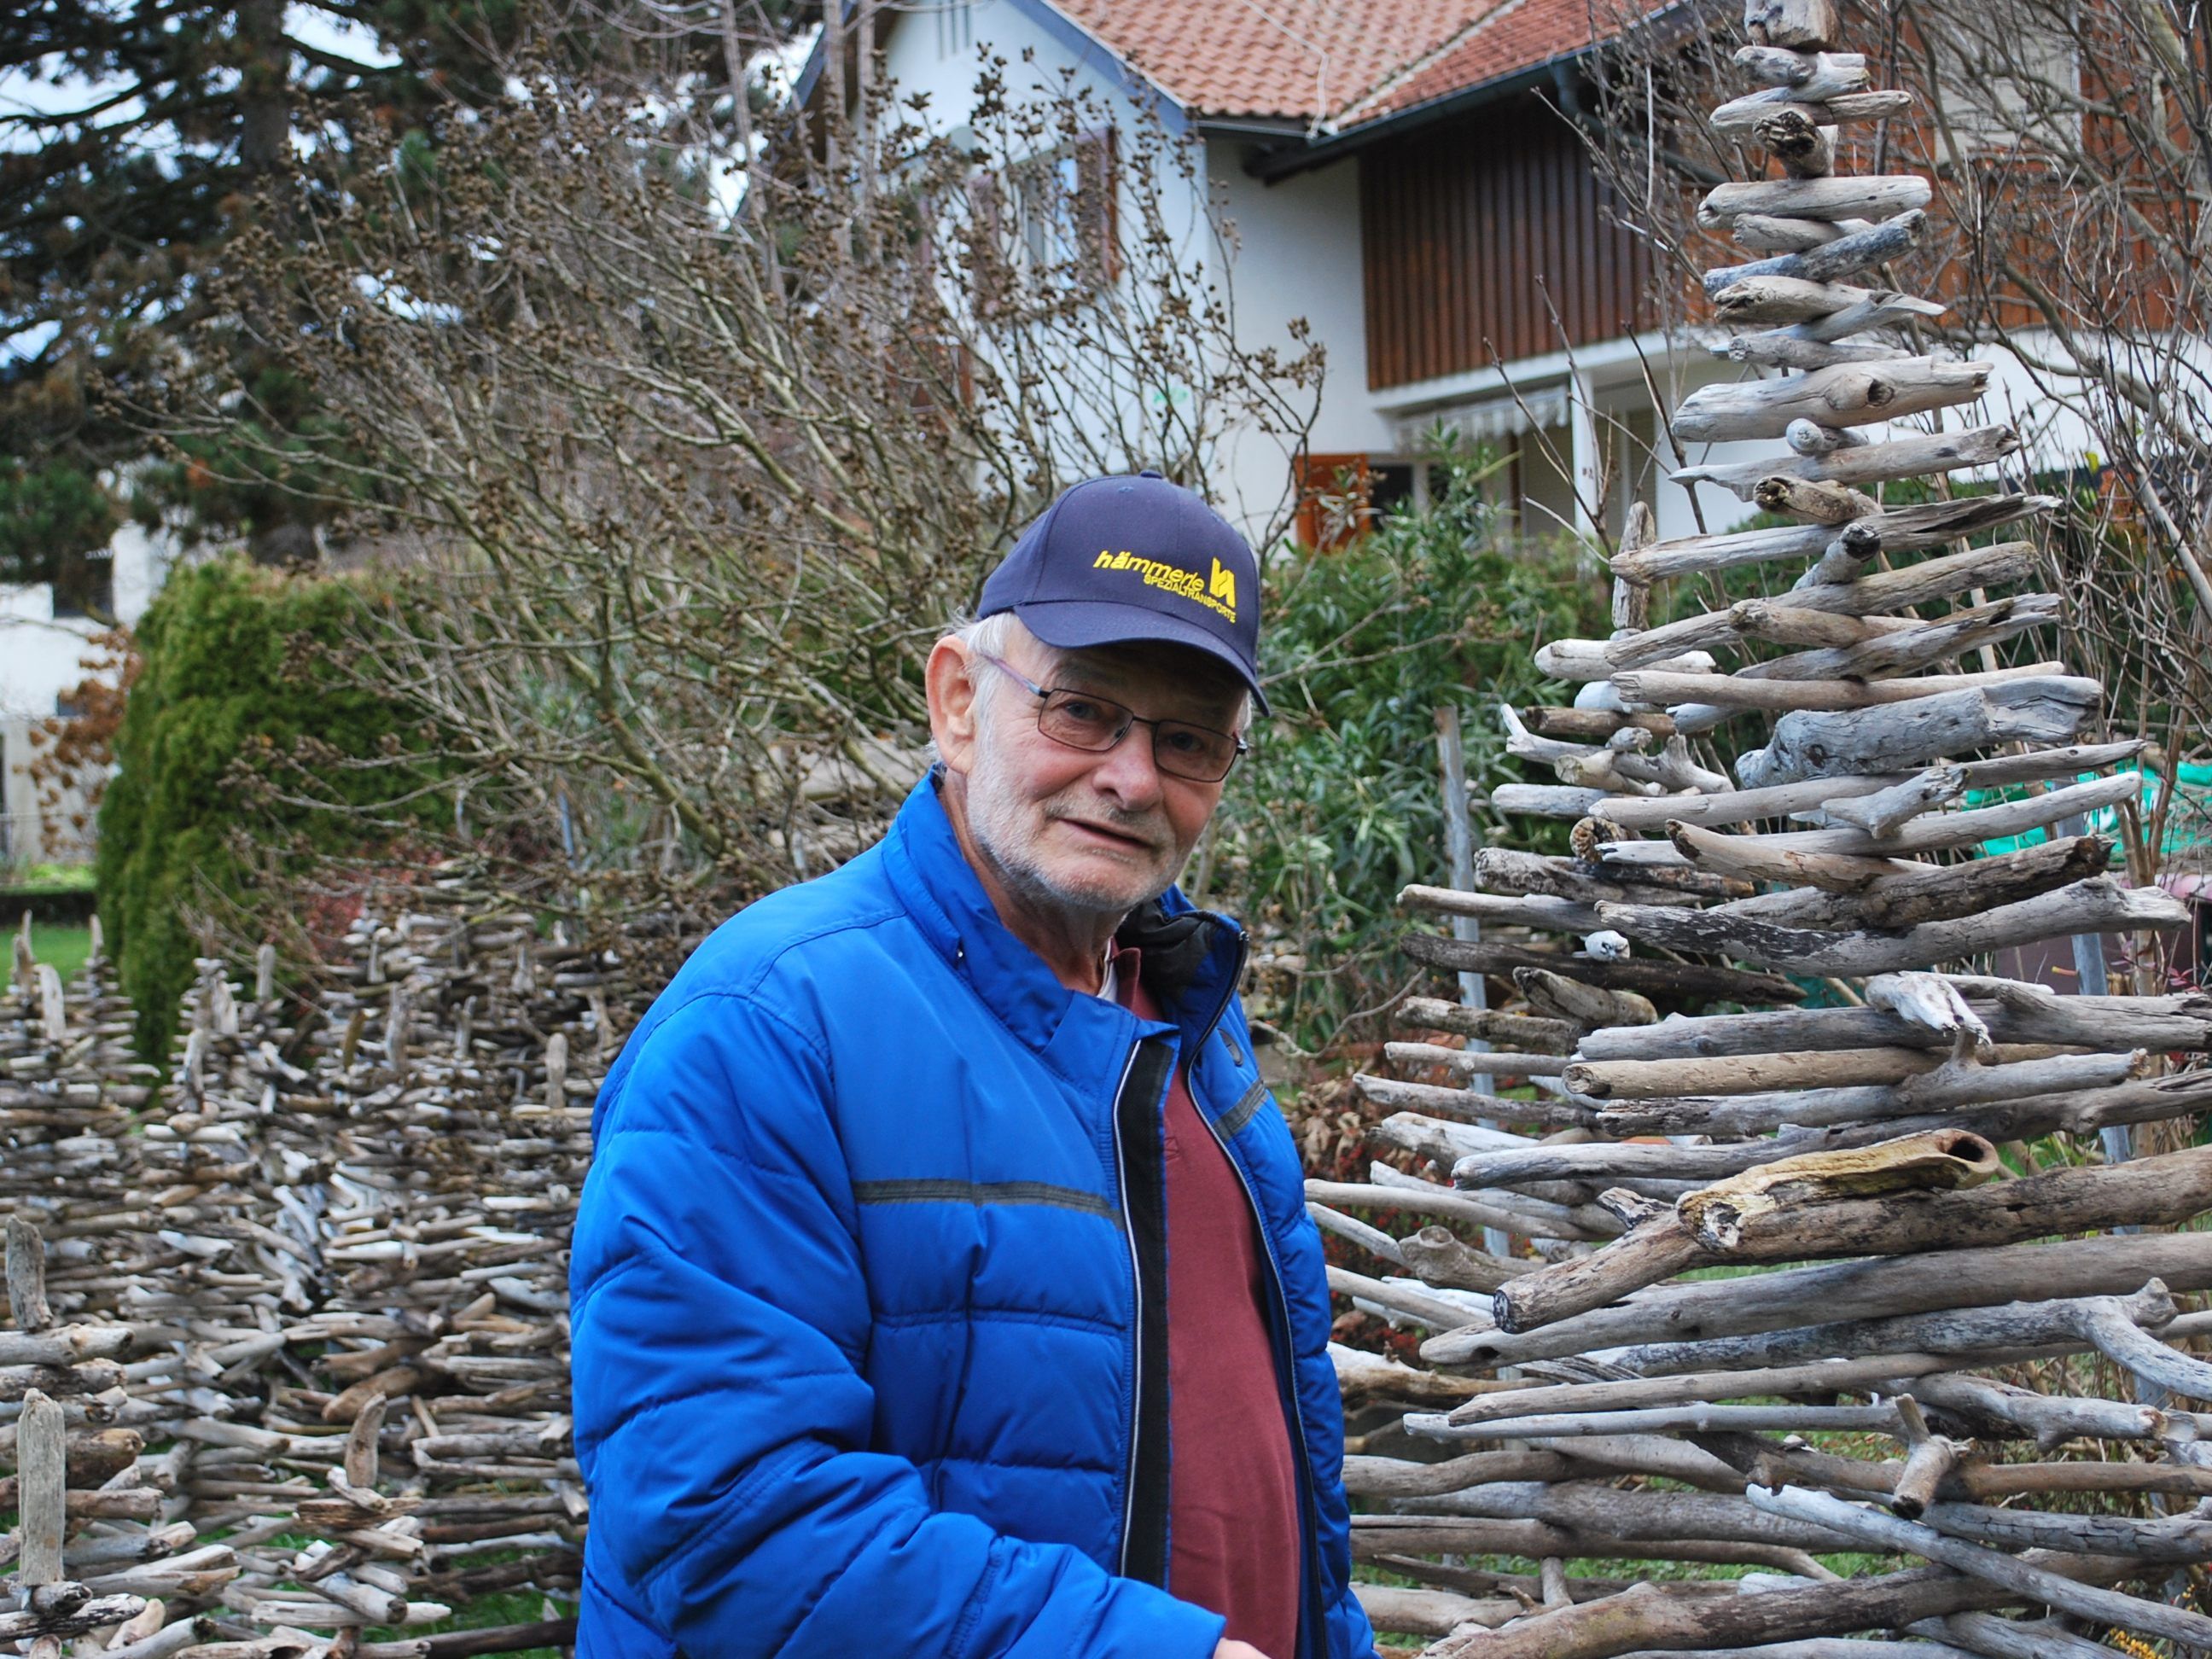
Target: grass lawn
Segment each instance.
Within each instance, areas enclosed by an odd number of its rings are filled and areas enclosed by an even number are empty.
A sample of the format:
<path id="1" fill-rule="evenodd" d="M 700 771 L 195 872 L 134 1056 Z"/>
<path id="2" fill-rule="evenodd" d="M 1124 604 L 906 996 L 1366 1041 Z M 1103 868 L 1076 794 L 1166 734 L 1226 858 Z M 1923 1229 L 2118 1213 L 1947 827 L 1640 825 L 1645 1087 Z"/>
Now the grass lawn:
<path id="1" fill-rule="evenodd" d="M 71 981 L 80 972 L 89 955 L 92 942 L 89 927 L 80 925 L 42 925 L 34 921 L 32 927 L 32 942 L 35 960 L 53 966 L 65 982 Z"/>

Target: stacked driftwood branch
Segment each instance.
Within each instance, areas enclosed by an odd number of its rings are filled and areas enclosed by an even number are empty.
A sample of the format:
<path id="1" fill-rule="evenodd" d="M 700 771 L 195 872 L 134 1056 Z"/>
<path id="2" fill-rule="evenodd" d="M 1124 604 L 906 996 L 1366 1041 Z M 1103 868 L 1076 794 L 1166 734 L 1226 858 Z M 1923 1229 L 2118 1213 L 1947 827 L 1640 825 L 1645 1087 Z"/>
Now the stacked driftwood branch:
<path id="1" fill-rule="evenodd" d="M 45 1571 L 33 1540 L 52 1532 L 87 1595 L 51 1574 L 21 1614 L 0 1612 L 0 1638 L 93 1632 L 130 1655 L 428 1656 L 565 1644 L 574 1627 L 551 1607 L 517 1626 L 440 1636 L 408 1633 L 488 1593 L 574 1596 L 586 1507 L 569 1441 L 566 1279 L 568 1239 L 589 1154 L 589 1104 L 649 983 L 619 951 L 542 937 L 530 915 L 481 905 L 458 883 L 411 890 L 408 908 L 362 920 L 304 1018 L 289 1024 L 267 950 L 247 985 L 210 959 L 188 995 L 167 1085 L 155 1096 L 126 1050 L 130 1017 L 99 951 L 74 988 L 36 969 L 22 945 L 0 1014 L 0 1059 L 7 1062 L 0 1208 L 8 1216 L 9 1306 L 21 1338 L 0 1331 L 0 1464 L 15 1461 L 17 1414 L 43 1449 L 49 1416 L 68 1437 L 58 1478 L 29 1458 L 13 1547 Z M 33 1504 L 58 1477 L 68 1497 Z"/>
<path id="2" fill-rule="evenodd" d="M 1834 176 L 1838 130 L 1902 109 L 1838 43 L 1825 0 L 1753 0 L 1741 65 L 1756 89 L 1716 113 L 1777 159 L 1784 177 L 1713 189 L 1701 213 L 1757 257 L 1705 277 L 1735 360 L 1778 373 L 1698 392 L 1674 414 L 1683 440 L 1783 440 L 1771 460 L 1688 469 L 1792 523 L 1656 544 L 1641 512 L 1614 566 L 1614 635 L 1546 646 L 1539 665 L 1581 689 L 1571 707 L 1504 711 L 1510 750 L 1559 779 L 1496 791 L 1498 808 L 1573 820 L 1570 858 L 1486 850 L 1474 890 L 1409 889 L 1415 911 L 1483 922 L 1481 942 L 1418 933 L 1419 960 L 1512 982 L 1520 1002 L 1500 1011 L 1416 1000 L 1367 1096 L 1390 1108 L 1370 1183 L 1314 1183 L 1316 1217 L 1377 1259 L 1334 1279 L 1361 1309 L 1421 1333 L 1422 1367 L 1343 1353 L 1347 1400 L 1401 1411 L 1349 1460 L 1358 1553 L 1417 1584 L 1372 1592 L 1382 1626 L 1440 1638 L 1435 1655 L 1585 1659 L 1653 1650 L 1873 1658 L 1904 1639 L 1989 1656 L 2089 1654 L 2105 1633 L 2212 1649 L 2212 1621 L 2196 1602 L 2212 1545 L 2212 1364 L 2190 1346 L 2212 1327 L 2191 1295 L 2212 1288 L 2212 1150 L 2189 1144 L 2212 1095 L 2212 994 L 2110 995 L 2108 948 L 2142 969 L 2185 908 L 2118 872 L 2095 816 L 2134 801 L 2136 744 L 2096 741 L 2104 689 L 2027 645 L 2059 608 L 2019 535 L 2051 502 L 2024 492 L 1953 496 L 1943 478 L 2015 449 L 2002 426 L 1867 438 L 1859 428 L 1972 402 L 1989 368 L 1913 354 L 1901 331 L 1939 307 L 1890 289 L 1880 269 L 1922 236 L 1924 180 Z M 1653 601 L 1674 580 L 1749 564 L 1795 579 L 1763 597 L 1650 626 Z M 1990 971 L 2013 950 L 2063 963 L 2072 994 Z M 1935 500 L 1885 506 L 1885 483 L 1932 477 Z M 1466 1241 L 1500 1228 L 1533 1247 L 1501 1256 Z M 1708 737 L 1725 726 L 1742 746 L 1731 778 Z"/>

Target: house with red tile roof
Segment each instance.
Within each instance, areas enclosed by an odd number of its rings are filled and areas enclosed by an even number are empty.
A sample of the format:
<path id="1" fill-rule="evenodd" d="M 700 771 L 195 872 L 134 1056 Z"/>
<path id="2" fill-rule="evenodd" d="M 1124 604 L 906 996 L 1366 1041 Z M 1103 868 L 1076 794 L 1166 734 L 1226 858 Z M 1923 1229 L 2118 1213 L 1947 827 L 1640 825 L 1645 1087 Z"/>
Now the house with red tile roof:
<path id="1" fill-rule="evenodd" d="M 1066 76 L 1096 95 L 1140 106 L 1200 142 L 1203 180 L 1236 228 L 1233 283 L 1240 326 L 1255 341 L 1280 340 L 1292 319 L 1304 319 L 1328 352 L 1326 386 L 1302 477 L 1364 479 L 1377 505 L 1425 493 L 1419 456 L 1442 428 L 1510 456 L 1508 491 L 1530 533 L 1616 529 L 1633 499 L 1659 506 L 1663 532 L 1690 526 L 1686 493 L 1661 491 L 1648 375 L 1656 363 L 1698 377 L 1714 373 L 1694 351 L 1668 358 L 1645 300 L 1650 266 L 1641 242 L 1616 221 L 1576 126 L 1600 44 L 1593 0 L 907 0 L 895 7 L 848 0 L 848 42 L 866 33 L 902 95 L 927 92 L 932 118 L 957 123 L 981 52 L 1039 88 Z M 1250 521 L 1262 517 L 1285 480 L 1283 457 L 1247 449 L 1229 457 L 1216 489 Z M 1732 519 L 1741 507 L 1716 497 L 1711 509 Z"/>

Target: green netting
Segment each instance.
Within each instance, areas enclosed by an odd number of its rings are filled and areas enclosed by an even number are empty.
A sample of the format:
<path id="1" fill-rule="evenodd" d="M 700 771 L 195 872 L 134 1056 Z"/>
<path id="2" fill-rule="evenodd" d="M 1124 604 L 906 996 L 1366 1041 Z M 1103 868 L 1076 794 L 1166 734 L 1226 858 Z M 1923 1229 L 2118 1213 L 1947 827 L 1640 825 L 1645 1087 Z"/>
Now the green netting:
<path id="1" fill-rule="evenodd" d="M 2184 763 L 2178 768 L 2175 799 L 2162 836 L 2161 853 L 2165 857 L 2212 847 L 2212 765 Z M 2134 764 L 2118 769 L 2142 775 L 2141 813 L 2147 823 L 2154 813 L 2167 781 Z M 2045 829 L 1984 842 L 1981 850 L 1990 856 L 2041 843 L 2051 836 L 2053 830 Z M 1963 804 L 1971 807 L 2022 798 L 2028 793 L 2025 785 L 1966 793 Z M 2110 834 L 2117 832 L 2118 809 L 2109 805 L 2087 816 L 2090 832 Z M 2094 774 L 2083 774 L 2079 781 L 2087 781 Z"/>

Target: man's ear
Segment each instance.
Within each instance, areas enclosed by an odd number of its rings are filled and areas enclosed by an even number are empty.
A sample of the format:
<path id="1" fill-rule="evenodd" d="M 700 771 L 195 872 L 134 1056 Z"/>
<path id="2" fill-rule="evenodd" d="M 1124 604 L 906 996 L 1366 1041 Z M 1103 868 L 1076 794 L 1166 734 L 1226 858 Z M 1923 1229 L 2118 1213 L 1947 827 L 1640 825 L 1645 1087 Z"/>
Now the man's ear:
<path id="1" fill-rule="evenodd" d="M 979 666 L 958 641 L 949 635 L 936 641 L 926 666 L 926 691 L 932 734 L 939 756 L 949 770 L 964 775 L 970 770 L 977 737 L 978 715 L 975 677 Z"/>

